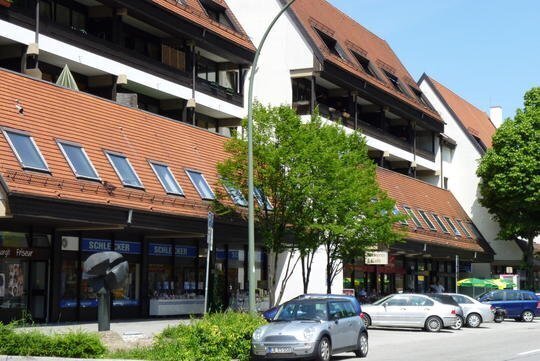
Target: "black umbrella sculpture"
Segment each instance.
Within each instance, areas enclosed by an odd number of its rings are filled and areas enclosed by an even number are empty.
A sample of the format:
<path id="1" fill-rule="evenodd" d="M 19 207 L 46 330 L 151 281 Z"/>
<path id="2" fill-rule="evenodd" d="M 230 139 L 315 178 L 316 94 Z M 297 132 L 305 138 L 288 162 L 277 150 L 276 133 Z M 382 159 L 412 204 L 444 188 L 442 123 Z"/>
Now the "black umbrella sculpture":
<path id="1" fill-rule="evenodd" d="M 92 254 L 84 263 L 83 270 L 88 277 L 88 281 L 92 288 L 97 291 L 98 299 L 98 331 L 110 331 L 110 291 L 122 287 L 127 278 L 129 271 L 128 263 L 120 253 L 109 251 Z"/>

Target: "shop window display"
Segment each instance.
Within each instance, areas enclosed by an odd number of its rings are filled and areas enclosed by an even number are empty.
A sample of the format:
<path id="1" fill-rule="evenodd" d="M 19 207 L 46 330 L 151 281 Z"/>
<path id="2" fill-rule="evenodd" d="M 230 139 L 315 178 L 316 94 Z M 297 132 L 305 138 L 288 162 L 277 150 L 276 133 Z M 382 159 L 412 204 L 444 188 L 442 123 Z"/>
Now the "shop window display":
<path id="1" fill-rule="evenodd" d="M 60 293 L 60 308 L 76 308 L 77 304 L 77 287 L 78 263 L 76 260 L 72 260 L 64 259 L 62 262 L 61 274 Z"/>
<path id="2" fill-rule="evenodd" d="M 27 305 L 28 287 L 28 262 L 14 259 L 7 259 L 0 261 L 0 309 L 25 309 Z"/>
<path id="3" fill-rule="evenodd" d="M 173 273 L 173 266 L 169 264 L 149 264 L 148 269 L 149 297 L 154 298 L 167 298 L 173 295 L 173 291 L 175 286 L 172 275 Z"/>

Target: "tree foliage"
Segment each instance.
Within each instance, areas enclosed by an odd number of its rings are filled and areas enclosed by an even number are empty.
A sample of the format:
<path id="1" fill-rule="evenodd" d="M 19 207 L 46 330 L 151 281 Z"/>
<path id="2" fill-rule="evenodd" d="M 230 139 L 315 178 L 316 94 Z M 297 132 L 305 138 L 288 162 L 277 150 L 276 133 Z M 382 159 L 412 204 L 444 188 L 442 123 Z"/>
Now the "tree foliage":
<path id="1" fill-rule="evenodd" d="M 493 137 L 492 148 L 487 150 L 480 162 L 477 173 L 481 180 L 480 186 L 481 204 L 489 209 L 501 227 L 499 238 L 504 239 L 513 239 L 518 238 L 528 240 L 528 250 L 527 255 L 529 272 L 532 270 L 533 254 L 533 239 L 540 233 L 540 86 L 527 92 L 524 97 L 524 109 L 518 109 L 514 118 L 506 120 L 496 132 Z M 530 273 L 528 277 L 529 287 L 533 287 L 533 280 Z"/>

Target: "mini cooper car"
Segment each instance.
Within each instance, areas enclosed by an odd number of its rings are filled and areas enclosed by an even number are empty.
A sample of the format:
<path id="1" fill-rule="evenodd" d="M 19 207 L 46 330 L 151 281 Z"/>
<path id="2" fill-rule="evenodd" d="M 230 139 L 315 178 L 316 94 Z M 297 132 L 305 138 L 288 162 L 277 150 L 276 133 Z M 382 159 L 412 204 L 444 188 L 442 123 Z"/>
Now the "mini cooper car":
<path id="1" fill-rule="evenodd" d="M 358 357 L 366 357 L 368 352 L 368 333 L 362 320 L 350 300 L 334 298 L 310 298 L 308 299 L 296 299 L 281 305 L 271 323 L 260 327 L 253 332 L 251 353 L 254 360 L 277 359 L 289 360 L 294 359 L 314 359 L 318 361 L 329 361 L 333 354 L 350 351 L 354 351 Z"/>

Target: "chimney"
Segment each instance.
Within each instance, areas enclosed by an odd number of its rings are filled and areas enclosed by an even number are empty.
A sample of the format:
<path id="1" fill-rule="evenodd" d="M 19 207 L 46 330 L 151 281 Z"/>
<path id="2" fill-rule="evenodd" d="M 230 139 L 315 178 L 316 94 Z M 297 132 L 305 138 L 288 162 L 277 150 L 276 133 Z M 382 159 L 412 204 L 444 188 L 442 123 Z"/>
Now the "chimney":
<path id="1" fill-rule="evenodd" d="M 499 128 L 503 121 L 503 114 L 502 107 L 500 106 L 491 106 L 489 112 L 489 116 L 492 122 L 496 128 Z"/>

